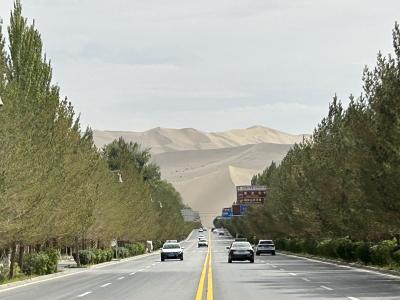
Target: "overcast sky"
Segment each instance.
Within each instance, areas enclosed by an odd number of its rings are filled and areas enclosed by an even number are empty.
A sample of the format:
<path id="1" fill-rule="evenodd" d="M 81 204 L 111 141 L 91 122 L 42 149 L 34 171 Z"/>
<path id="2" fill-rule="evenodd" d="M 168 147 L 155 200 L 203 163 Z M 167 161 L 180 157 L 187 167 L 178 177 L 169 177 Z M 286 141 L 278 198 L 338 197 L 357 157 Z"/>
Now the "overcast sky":
<path id="1" fill-rule="evenodd" d="M 391 52 L 391 31 L 396 20 L 400 20 L 400 0 L 375 1 L 361 0 L 201 0 L 22 0 L 23 12 L 30 20 L 34 18 L 43 38 L 46 52 L 51 59 L 54 70 L 54 80 L 60 85 L 63 95 L 67 95 L 81 115 L 82 123 L 96 129 L 121 130 L 145 130 L 156 126 L 177 128 L 188 127 L 211 131 L 248 127 L 257 124 L 294 133 L 309 133 L 326 113 L 328 105 L 335 93 L 346 103 L 350 93 L 360 95 L 362 70 L 365 65 L 374 66 L 377 51 Z M 0 14 L 7 25 L 13 0 L 0 0 Z"/>

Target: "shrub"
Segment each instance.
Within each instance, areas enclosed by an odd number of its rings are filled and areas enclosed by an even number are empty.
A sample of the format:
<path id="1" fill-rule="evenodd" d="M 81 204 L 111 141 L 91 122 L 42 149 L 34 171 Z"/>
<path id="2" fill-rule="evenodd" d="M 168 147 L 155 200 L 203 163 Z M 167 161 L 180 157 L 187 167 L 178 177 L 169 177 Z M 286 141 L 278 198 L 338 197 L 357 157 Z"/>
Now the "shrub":
<path id="1" fill-rule="evenodd" d="M 347 237 L 343 238 L 342 238 L 334 240 L 334 245 L 333 247 L 335 252 L 337 256 L 338 257 L 342 259 L 347 261 L 351 261 L 354 260 L 355 256 L 355 247 L 352 241 Z"/>
<path id="2" fill-rule="evenodd" d="M 146 253 L 145 252 L 145 246 L 141 243 L 133 243 L 126 245 L 127 250 L 128 248 L 129 254 L 130 256 L 134 256 L 142 254 Z"/>
<path id="3" fill-rule="evenodd" d="M 384 240 L 378 244 L 373 246 L 370 248 L 371 252 L 371 262 L 376 265 L 388 265 L 392 263 L 392 253 L 397 249 L 395 240 Z"/>
<path id="4" fill-rule="evenodd" d="M 317 240 L 313 239 L 307 239 L 303 241 L 302 247 L 302 251 L 306 253 L 312 254 L 316 254 L 317 252 L 317 248 L 318 244 Z"/>
<path id="5" fill-rule="evenodd" d="M 52 273 L 52 270 L 50 260 L 49 256 L 46 253 L 42 252 L 38 252 L 40 253 L 25 254 L 23 264 L 23 272 L 28 275 L 36 274 L 39 275 L 43 275 Z"/>
<path id="6" fill-rule="evenodd" d="M 92 250 L 80 250 L 79 253 L 79 260 L 81 265 L 87 265 L 95 263 L 96 257 Z"/>
<path id="7" fill-rule="evenodd" d="M 127 248 L 123 247 L 115 247 L 113 250 L 113 254 L 115 258 L 127 258 L 129 255 L 129 250 Z"/>
<path id="8" fill-rule="evenodd" d="M 355 243 L 354 244 L 354 251 L 355 259 L 364 263 L 367 264 L 371 262 L 371 252 L 370 250 L 371 244 L 366 242 L 357 242 Z"/>
<path id="9" fill-rule="evenodd" d="M 58 261 L 60 256 L 60 254 L 59 250 L 55 249 L 49 249 L 44 252 L 48 255 L 49 261 L 48 259 L 47 270 L 48 274 L 54 273 L 57 272 Z"/>
<path id="10" fill-rule="evenodd" d="M 330 258 L 336 258 L 337 256 L 337 255 L 334 243 L 332 239 L 324 239 L 326 240 L 322 240 L 318 245 L 316 249 L 316 253 L 319 255 Z"/>
<path id="11" fill-rule="evenodd" d="M 297 239 L 290 239 L 288 245 L 288 251 L 295 253 L 299 253 L 302 252 L 303 244 L 301 240 Z"/>
<path id="12" fill-rule="evenodd" d="M 400 266 L 400 249 L 398 250 L 394 252 L 393 252 L 392 256 L 393 260 L 396 264 Z"/>

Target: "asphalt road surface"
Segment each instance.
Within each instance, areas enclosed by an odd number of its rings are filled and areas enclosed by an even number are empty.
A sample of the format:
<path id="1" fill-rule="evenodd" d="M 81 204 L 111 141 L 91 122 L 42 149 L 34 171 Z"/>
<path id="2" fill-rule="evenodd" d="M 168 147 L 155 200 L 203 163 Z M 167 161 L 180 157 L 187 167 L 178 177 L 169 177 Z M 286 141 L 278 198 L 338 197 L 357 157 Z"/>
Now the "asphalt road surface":
<path id="1" fill-rule="evenodd" d="M 0 300 L 41 299 L 81 299 L 85 300 L 98 299 L 186 299 L 243 299 L 247 300 L 256 299 L 288 300 L 299 299 L 336 299 L 365 300 L 369 299 L 400 300 L 400 278 L 347 267 L 324 263 L 282 255 L 257 257 L 255 263 L 239 262 L 228 264 L 226 246 L 230 245 L 231 239 L 211 234 L 210 254 L 206 248 L 197 248 L 197 232 L 194 232 L 188 240 L 182 244 L 185 248 L 183 261 L 175 260 L 160 261 L 159 253 L 136 259 L 93 268 L 68 276 L 56 278 L 10 289 L 0 290 Z"/>

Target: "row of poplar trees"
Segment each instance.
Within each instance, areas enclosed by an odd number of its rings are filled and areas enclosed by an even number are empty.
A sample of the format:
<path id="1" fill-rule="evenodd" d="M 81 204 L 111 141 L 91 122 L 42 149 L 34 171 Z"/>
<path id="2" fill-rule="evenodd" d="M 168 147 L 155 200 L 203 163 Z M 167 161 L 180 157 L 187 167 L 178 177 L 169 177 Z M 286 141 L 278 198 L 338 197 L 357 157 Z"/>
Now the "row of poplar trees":
<path id="1" fill-rule="evenodd" d="M 21 13 L 21 4 L 17 1 L 11 14 L 7 43 L 0 27 L 0 95 L 4 105 L 0 107 L 0 253 L 11 253 L 11 260 L 27 251 L 44 246 L 75 246 L 76 250 L 85 246 L 85 241 L 96 241 L 97 245 L 107 246 L 112 239 L 128 241 L 152 239 L 159 240 L 170 238 L 179 238 L 189 230 L 180 213 L 182 202 L 180 196 L 170 184 L 160 179 L 159 167 L 151 163 L 149 150 L 143 150 L 137 144 L 127 143 L 121 139 L 106 146 L 100 151 L 95 147 L 91 129 L 81 130 L 79 121 L 70 102 L 60 99 L 60 88 L 52 83 L 52 69 L 49 61 L 43 53 L 41 36 L 33 24 L 29 25 Z"/>
<path id="2" fill-rule="evenodd" d="M 328 116 L 323 119 L 314 131 L 312 137 L 299 144 L 294 145 L 278 166 L 274 162 L 260 174 L 253 177 L 252 184 L 266 185 L 269 189 L 266 201 L 263 206 L 249 209 L 247 215 L 226 224 L 242 234 L 260 237 L 285 238 L 331 238 L 348 236 L 353 239 L 374 241 L 389 238 L 399 238 L 400 230 L 400 29 L 397 23 L 393 31 L 394 55 L 384 56 L 378 53 L 376 66 L 372 69 L 366 68 L 363 75 L 363 93 L 357 98 L 351 96 L 348 107 L 344 108 L 339 100 L 335 97 L 329 107 Z"/>

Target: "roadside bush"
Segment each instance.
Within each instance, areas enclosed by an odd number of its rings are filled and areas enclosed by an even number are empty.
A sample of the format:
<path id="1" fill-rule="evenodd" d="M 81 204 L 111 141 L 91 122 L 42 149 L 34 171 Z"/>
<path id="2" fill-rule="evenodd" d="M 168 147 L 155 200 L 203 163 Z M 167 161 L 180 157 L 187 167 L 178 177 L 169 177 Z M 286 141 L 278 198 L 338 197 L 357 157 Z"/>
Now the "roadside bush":
<path id="1" fill-rule="evenodd" d="M 94 257 L 94 262 L 95 264 L 111 261 L 112 259 L 113 254 L 111 249 L 101 250 L 103 249 L 95 249 L 93 250 L 92 250 Z"/>
<path id="2" fill-rule="evenodd" d="M 302 244 L 302 252 L 312 254 L 316 254 L 317 250 L 318 243 L 317 240 L 313 239 L 305 239 Z"/>
<path id="3" fill-rule="evenodd" d="M 347 261 L 351 261 L 355 259 L 355 246 L 351 240 L 347 237 L 344 238 L 336 239 L 333 244 L 333 248 L 336 253 L 337 257 Z"/>
<path id="4" fill-rule="evenodd" d="M 394 262 L 399 266 L 400 266 L 400 249 L 398 250 L 394 252 L 393 251 L 392 257 Z"/>
<path id="5" fill-rule="evenodd" d="M 335 247 L 334 243 L 332 239 L 325 239 L 320 242 L 317 247 L 316 252 L 319 255 L 330 258 L 336 258 L 337 256 Z"/>
<path id="6" fill-rule="evenodd" d="M 355 243 L 354 244 L 354 251 L 355 259 L 364 263 L 367 264 L 371 262 L 371 252 L 370 250 L 371 244 L 367 242 L 357 242 Z"/>
<path id="7" fill-rule="evenodd" d="M 300 253 L 302 252 L 303 244 L 301 240 L 297 239 L 290 239 L 289 242 L 288 247 L 289 247 L 288 251 L 295 253 Z"/>
<path id="8" fill-rule="evenodd" d="M 145 252 L 145 248 L 144 244 L 140 243 L 130 243 L 132 244 L 127 244 L 126 247 L 128 249 L 129 253 L 130 256 L 134 256 L 142 254 L 146 253 Z"/>
<path id="9" fill-rule="evenodd" d="M 371 252 L 371 260 L 372 264 L 379 265 L 388 265 L 392 263 L 392 253 L 395 252 L 396 248 L 396 242 L 393 240 L 384 240 L 378 244 L 373 246 L 370 248 Z"/>
<path id="10" fill-rule="evenodd" d="M 48 255 L 49 254 L 47 254 L 43 252 L 38 253 L 25 254 L 24 256 L 23 267 L 23 273 L 30 275 L 34 274 L 39 275 L 45 275 L 54 272 L 54 267 Z"/>
<path id="11" fill-rule="evenodd" d="M 378 244 L 371 247 L 371 260 L 372 264 L 379 265 L 388 265 L 392 263 L 393 262 L 392 258 L 392 254 L 396 251 L 397 247 L 396 242 L 393 240 L 384 240 Z"/>
<path id="12" fill-rule="evenodd" d="M 115 258 L 125 258 L 129 257 L 129 250 L 127 248 L 123 247 L 115 247 L 113 250 L 114 259 Z"/>
<path id="13" fill-rule="evenodd" d="M 92 250 L 80 250 L 79 252 L 79 256 L 80 264 L 83 265 L 87 265 L 94 264 L 96 260 L 96 255 L 94 254 Z"/>
<path id="14" fill-rule="evenodd" d="M 60 257 L 60 253 L 59 250 L 55 249 L 49 249 L 44 252 L 48 255 L 49 261 L 48 259 L 47 270 L 48 274 L 55 273 L 57 272 L 58 261 Z"/>
<path id="15" fill-rule="evenodd" d="M 275 245 L 277 250 L 289 251 L 289 240 L 287 239 L 278 239 L 276 240 L 275 241 Z"/>

